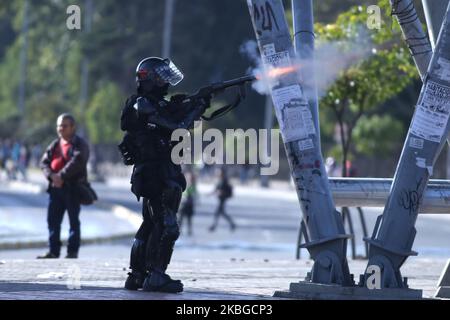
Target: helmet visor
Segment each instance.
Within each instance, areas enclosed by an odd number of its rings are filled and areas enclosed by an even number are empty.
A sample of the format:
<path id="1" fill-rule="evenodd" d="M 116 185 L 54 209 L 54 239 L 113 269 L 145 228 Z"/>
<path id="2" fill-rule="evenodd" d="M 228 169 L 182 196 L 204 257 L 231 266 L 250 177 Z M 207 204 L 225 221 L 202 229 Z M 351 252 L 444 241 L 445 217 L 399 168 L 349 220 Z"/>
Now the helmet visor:
<path id="1" fill-rule="evenodd" d="M 177 68 L 175 64 L 168 59 L 163 60 L 165 63 L 155 68 L 155 71 L 159 77 L 167 83 L 170 83 L 170 85 L 174 86 L 176 85 L 183 80 L 184 76 L 182 72 Z"/>

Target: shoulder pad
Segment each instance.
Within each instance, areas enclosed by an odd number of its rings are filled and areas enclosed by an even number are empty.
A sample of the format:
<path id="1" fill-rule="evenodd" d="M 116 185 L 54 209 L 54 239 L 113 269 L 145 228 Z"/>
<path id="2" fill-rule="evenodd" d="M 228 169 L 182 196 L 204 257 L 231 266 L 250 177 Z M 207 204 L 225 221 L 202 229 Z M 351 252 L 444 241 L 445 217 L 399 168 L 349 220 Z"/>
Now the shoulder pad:
<path id="1" fill-rule="evenodd" d="M 133 108 L 137 110 L 138 114 L 150 114 L 156 112 L 156 109 L 154 103 L 148 99 L 144 97 L 138 97 L 136 100 L 136 101 L 133 106 Z"/>
<path id="2" fill-rule="evenodd" d="M 133 106 L 135 103 L 138 96 L 134 94 L 129 97 L 128 98 L 126 101 L 125 105 L 128 106 Z"/>

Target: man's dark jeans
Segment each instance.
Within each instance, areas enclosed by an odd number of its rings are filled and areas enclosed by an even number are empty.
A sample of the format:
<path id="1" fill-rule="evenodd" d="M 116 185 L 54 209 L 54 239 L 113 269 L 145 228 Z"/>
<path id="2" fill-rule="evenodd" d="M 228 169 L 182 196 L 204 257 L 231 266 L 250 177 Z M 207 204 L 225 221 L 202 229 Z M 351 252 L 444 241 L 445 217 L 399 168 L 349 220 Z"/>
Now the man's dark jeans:
<path id="1" fill-rule="evenodd" d="M 58 256 L 60 255 L 61 244 L 60 235 L 61 225 L 65 211 L 67 210 L 69 218 L 70 229 L 67 252 L 77 254 L 80 246 L 80 222 L 79 218 L 80 208 L 80 204 L 76 198 L 71 188 L 65 185 L 61 188 L 56 188 L 50 187 L 49 194 L 50 193 L 47 219 L 49 232 L 49 240 L 50 252 Z"/>

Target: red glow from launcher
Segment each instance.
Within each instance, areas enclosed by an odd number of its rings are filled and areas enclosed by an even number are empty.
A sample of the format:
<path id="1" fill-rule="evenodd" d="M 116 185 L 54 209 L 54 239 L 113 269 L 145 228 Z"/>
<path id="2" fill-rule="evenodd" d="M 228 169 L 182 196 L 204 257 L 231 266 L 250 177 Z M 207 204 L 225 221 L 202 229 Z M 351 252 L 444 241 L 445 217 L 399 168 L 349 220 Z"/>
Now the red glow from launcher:
<path id="1" fill-rule="evenodd" d="M 285 75 L 296 71 L 301 67 L 297 66 L 290 66 L 286 67 L 272 68 L 263 74 L 258 74 L 254 77 L 256 77 L 256 79 L 260 80 L 264 78 L 276 78 L 280 76 Z"/>

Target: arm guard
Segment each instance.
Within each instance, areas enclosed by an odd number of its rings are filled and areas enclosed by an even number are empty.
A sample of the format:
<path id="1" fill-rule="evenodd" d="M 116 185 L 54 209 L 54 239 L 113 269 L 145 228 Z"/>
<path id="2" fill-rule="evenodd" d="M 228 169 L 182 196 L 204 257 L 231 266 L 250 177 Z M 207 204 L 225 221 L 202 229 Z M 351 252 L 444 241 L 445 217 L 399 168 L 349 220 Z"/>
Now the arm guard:
<path id="1" fill-rule="evenodd" d="M 164 108 L 167 108 L 167 112 L 163 113 L 158 111 L 156 105 L 145 98 L 141 97 L 136 100 L 133 108 L 137 111 L 138 117 L 146 117 L 147 126 L 150 128 L 159 127 L 171 130 L 171 131 L 182 128 L 185 129 L 189 129 L 193 127 L 194 121 L 200 119 L 200 117 L 204 112 L 207 106 L 205 102 L 197 102 L 195 103 L 191 102 L 179 104 L 175 106 L 170 103 L 165 105 Z M 186 110 L 184 115 L 178 118 L 171 114 L 171 111 L 178 111 L 181 110 Z"/>

